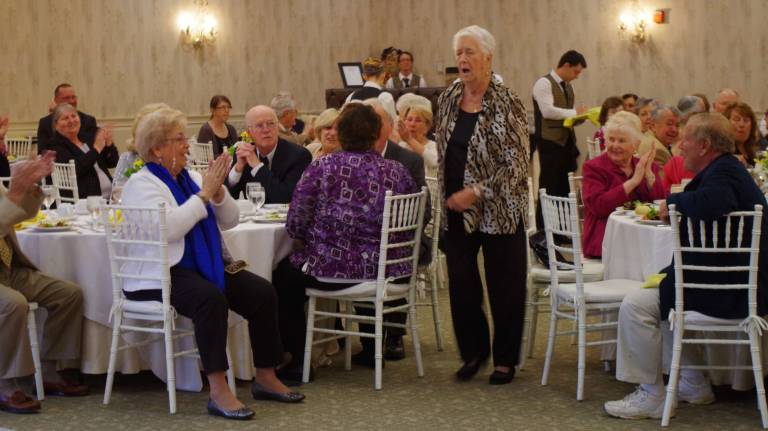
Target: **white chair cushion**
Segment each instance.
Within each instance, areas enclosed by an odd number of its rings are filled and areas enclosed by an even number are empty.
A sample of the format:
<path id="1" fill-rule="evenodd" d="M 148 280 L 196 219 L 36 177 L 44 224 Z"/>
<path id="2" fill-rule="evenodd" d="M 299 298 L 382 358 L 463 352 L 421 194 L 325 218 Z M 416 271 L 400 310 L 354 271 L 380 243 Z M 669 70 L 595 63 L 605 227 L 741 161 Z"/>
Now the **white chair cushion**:
<path id="1" fill-rule="evenodd" d="M 583 270 L 582 274 L 584 282 L 595 282 L 603 279 L 603 263 L 599 260 L 587 259 L 583 259 Z M 538 283 L 550 283 L 550 270 L 540 263 L 536 263 L 532 267 L 530 272 L 533 282 Z M 577 278 L 574 270 L 558 270 L 558 279 L 560 283 L 575 283 Z"/>
<path id="2" fill-rule="evenodd" d="M 727 319 L 714 317 L 706 315 L 696 311 L 684 311 L 684 320 L 685 324 L 696 325 L 738 325 L 744 320 L 743 318 L 731 319 Z"/>
<path id="3" fill-rule="evenodd" d="M 156 314 L 163 315 L 163 309 L 162 302 L 158 301 L 139 301 L 123 300 L 122 307 L 124 311 L 136 313 L 147 314 Z"/>
<path id="4" fill-rule="evenodd" d="M 596 303 L 605 302 L 619 302 L 623 299 L 625 295 L 636 289 L 640 289 L 643 283 L 639 281 L 623 279 L 613 279 L 587 283 L 584 284 L 584 293 L 586 302 Z M 575 283 L 558 284 L 558 297 L 564 299 L 569 300 L 575 296 L 577 292 L 577 288 Z"/>
<path id="5" fill-rule="evenodd" d="M 332 291 L 316 289 L 306 289 L 306 294 L 309 296 L 333 298 L 340 297 L 367 297 L 375 295 L 376 291 L 376 281 L 374 280 L 357 284 L 348 288 L 339 290 Z M 386 290 L 388 294 L 397 295 L 407 292 L 410 286 L 409 284 L 402 284 L 386 283 Z"/>

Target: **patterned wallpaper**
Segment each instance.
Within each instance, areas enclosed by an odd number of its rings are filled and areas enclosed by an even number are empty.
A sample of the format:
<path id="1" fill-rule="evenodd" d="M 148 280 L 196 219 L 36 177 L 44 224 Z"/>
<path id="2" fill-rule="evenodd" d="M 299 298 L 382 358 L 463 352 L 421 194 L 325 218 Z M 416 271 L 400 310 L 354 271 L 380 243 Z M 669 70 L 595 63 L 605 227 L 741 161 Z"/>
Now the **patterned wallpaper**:
<path id="1" fill-rule="evenodd" d="M 68 81 L 77 87 L 81 109 L 100 118 L 125 123 L 142 104 L 162 100 L 194 116 L 206 115 L 209 96 L 220 92 L 232 98 L 235 119 L 253 104 L 267 103 L 274 93 L 284 88 L 294 92 L 304 112 L 324 109 L 324 88 L 341 86 L 336 64 L 340 61 L 357 61 L 391 44 L 414 51 L 417 71 L 424 73 L 432 85 L 444 81 L 437 70 L 452 65 L 451 35 L 462 26 L 474 23 L 487 27 L 498 39 L 493 68 L 530 104 L 530 88 L 535 79 L 548 71 L 566 49 L 574 48 L 584 53 L 590 66 L 575 83 L 578 102 L 597 105 L 607 96 L 631 90 L 673 102 L 690 91 L 713 95 L 720 86 L 735 86 L 759 112 L 768 107 L 764 81 L 765 54 L 768 50 L 768 31 L 764 21 L 768 14 L 768 0 L 649 0 L 641 2 L 646 8 L 670 7 L 670 24 L 651 28 L 651 40 L 640 46 L 619 38 L 616 28 L 618 16 L 633 0 L 392 0 L 383 3 L 370 0 L 210 0 L 210 8 L 219 20 L 219 37 L 214 46 L 197 51 L 181 46 L 175 18 L 182 9 L 190 8 L 193 0 L 3 0 L 0 4 L 0 26 L 4 29 L 0 60 L 0 113 L 10 113 L 17 129 L 31 128 L 44 112 L 57 82 Z"/>

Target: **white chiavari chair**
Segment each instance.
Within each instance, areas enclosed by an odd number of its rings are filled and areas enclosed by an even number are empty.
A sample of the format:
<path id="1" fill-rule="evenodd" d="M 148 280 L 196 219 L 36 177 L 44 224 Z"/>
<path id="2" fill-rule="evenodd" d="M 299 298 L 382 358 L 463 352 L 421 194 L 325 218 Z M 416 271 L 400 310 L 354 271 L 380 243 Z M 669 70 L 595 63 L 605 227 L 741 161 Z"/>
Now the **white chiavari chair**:
<path id="1" fill-rule="evenodd" d="M 43 400 L 45 397 L 42 372 L 39 345 L 39 341 L 37 333 L 36 312 L 38 308 L 38 304 L 35 302 L 28 302 L 28 308 L 27 319 L 28 333 L 33 361 L 34 371 L 35 388 L 38 400 Z"/>
<path id="2" fill-rule="evenodd" d="M 762 332 L 768 329 L 768 323 L 757 312 L 758 259 L 760 248 L 762 205 L 755 205 L 754 211 L 742 211 L 732 212 L 721 218 L 709 221 L 695 220 L 677 211 L 676 205 L 670 205 L 669 211 L 673 237 L 673 259 L 675 279 L 675 303 L 668 319 L 673 335 L 672 359 L 661 426 L 668 426 L 676 401 L 680 369 L 719 369 L 752 370 L 754 374 L 758 405 L 763 428 L 768 428 L 768 416 L 762 366 Z M 746 291 L 747 310 L 748 314 L 745 318 L 729 319 L 717 318 L 695 311 L 685 309 L 684 293 L 685 289 L 728 291 Z M 690 345 L 733 345 L 750 346 L 752 366 L 719 364 L 707 365 L 681 365 L 682 347 Z M 733 275 L 731 284 L 706 283 L 700 280 L 710 274 L 725 272 Z M 703 255 L 716 256 L 724 264 L 715 266 L 696 265 L 690 257 Z M 719 334 L 731 334 L 710 338 L 686 337 L 686 332 L 710 331 Z M 747 333 L 747 340 L 742 336 Z"/>
<path id="3" fill-rule="evenodd" d="M 379 251 L 378 274 L 376 280 L 367 280 L 348 288 L 336 291 L 330 291 L 315 289 L 305 289 L 309 300 L 304 364 L 302 380 L 306 384 L 309 380 L 312 345 L 335 339 L 345 338 L 345 369 L 351 370 L 351 352 L 352 336 L 375 338 L 375 367 L 374 390 L 380 390 L 382 386 L 383 342 L 383 326 L 404 328 L 408 325 L 384 322 L 383 316 L 389 313 L 407 310 L 418 376 L 422 377 L 424 373 L 417 323 L 416 308 L 416 278 L 419 250 L 426 200 L 426 187 L 420 193 L 394 196 L 390 190 L 386 193 Z M 373 334 L 366 332 L 332 329 L 314 326 L 316 321 L 336 317 L 344 319 L 344 328 L 350 328 L 348 321 L 365 321 L 374 323 L 375 330 Z M 410 271 L 399 278 L 408 279 L 408 283 L 399 284 L 386 277 L 386 269 L 392 265 L 410 261 Z M 337 300 L 343 305 L 342 311 L 337 313 L 317 310 L 316 302 L 319 297 Z M 376 311 L 374 316 L 364 316 L 355 314 L 353 304 L 360 306 L 368 306 Z M 390 306 L 385 303 L 397 299 L 406 299 L 406 305 Z M 397 258 L 392 256 L 392 250 L 400 250 L 403 254 L 407 251 L 407 256 Z M 315 332 L 331 335 L 315 341 L 314 337 Z M 322 282 L 332 282 L 335 280 L 323 278 Z"/>
<path id="4" fill-rule="evenodd" d="M 588 161 L 601 155 L 602 151 L 600 148 L 600 144 L 598 140 L 588 138 L 586 139 L 588 154 Z"/>
<path id="5" fill-rule="evenodd" d="M 432 212 L 431 217 L 431 223 L 427 226 L 426 231 L 429 235 L 431 239 L 431 251 L 432 255 L 430 265 L 419 265 L 417 276 L 418 282 L 419 296 L 421 297 L 428 293 L 430 297 L 428 302 L 418 302 L 416 306 L 424 306 L 431 307 L 437 347 L 438 351 L 443 351 L 443 340 L 441 330 L 441 325 L 439 312 L 438 289 L 441 284 L 445 281 L 445 277 L 442 273 L 439 257 L 440 252 L 438 246 L 441 217 L 442 213 L 441 206 L 440 188 L 437 182 L 437 178 L 427 176 L 426 181 L 430 194 L 431 201 L 429 210 Z"/>
<path id="6" fill-rule="evenodd" d="M 5 143 L 7 147 L 7 154 L 12 157 L 16 159 L 27 159 L 32 151 L 32 145 L 31 138 L 27 137 L 25 138 L 6 138 Z"/>
<path id="7" fill-rule="evenodd" d="M 205 143 L 195 142 L 190 142 L 190 151 L 193 161 L 197 164 L 202 165 L 206 165 L 214 159 L 213 148 L 212 142 Z"/>
<path id="8" fill-rule="evenodd" d="M 53 184 L 58 190 L 57 207 L 63 202 L 76 203 L 79 199 L 79 195 L 77 182 L 77 178 L 74 160 L 71 160 L 67 163 L 54 163 L 54 169 L 52 175 Z M 63 190 L 67 193 L 62 193 Z"/>
<path id="9" fill-rule="evenodd" d="M 591 341 L 586 340 L 586 332 L 602 332 L 617 328 L 617 322 L 613 313 L 617 312 L 625 295 L 634 290 L 641 288 L 642 283 L 638 281 L 621 279 L 604 280 L 595 282 L 585 282 L 583 261 L 581 247 L 581 229 L 578 217 L 575 193 L 570 193 L 567 198 L 547 195 L 546 190 L 542 189 L 539 194 L 544 221 L 550 268 L 551 279 L 550 284 L 550 322 L 545 361 L 541 385 L 547 385 L 554 349 L 555 336 L 577 334 L 578 363 L 577 368 L 577 400 L 583 400 L 586 359 L 586 347 L 615 344 L 616 338 Z M 561 283 L 559 278 L 560 270 L 572 270 L 575 274 L 575 283 Z M 557 332 L 559 320 L 575 321 L 576 330 Z M 556 252 L 573 255 L 573 263 L 559 261 L 556 256 Z M 560 235 L 570 240 L 570 245 L 557 245 L 554 241 L 554 235 Z M 587 315 L 602 315 L 602 321 L 592 323 L 587 321 Z"/>

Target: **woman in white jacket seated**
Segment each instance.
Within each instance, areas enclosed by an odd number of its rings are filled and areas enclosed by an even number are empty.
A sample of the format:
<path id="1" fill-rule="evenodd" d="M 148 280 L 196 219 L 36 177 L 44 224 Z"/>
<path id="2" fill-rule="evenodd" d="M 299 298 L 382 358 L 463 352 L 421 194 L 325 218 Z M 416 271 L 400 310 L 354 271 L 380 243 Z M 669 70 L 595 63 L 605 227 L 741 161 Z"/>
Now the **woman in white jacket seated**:
<path id="1" fill-rule="evenodd" d="M 126 206 L 155 206 L 164 202 L 167 208 L 168 240 L 168 254 L 171 278 L 171 304 L 179 314 L 192 319 L 201 360 L 210 385 L 208 413 L 233 419 L 248 419 L 255 413 L 239 401 L 226 384 L 225 373 L 228 367 L 226 353 L 228 308 L 248 319 L 256 376 L 252 391 L 255 398 L 299 403 L 305 396 L 288 389 L 275 375 L 274 368 L 282 362 L 283 350 L 278 329 L 276 295 L 273 286 L 265 279 L 246 271 L 231 273 L 225 271 L 220 228 L 226 230 L 237 225 L 239 217 L 238 207 L 223 185 L 232 160 L 226 152 L 211 163 L 205 176 L 185 170 L 189 148 L 185 134 L 186 118 L 179 110 L 162 108 L 145 116 L 137 126 L 135 149 L 146 164 L 140 171 L 132 175 L 124 187 L 122 201 Z M 124 287 L 124 295 L 130 300 L 161 300 L 161 290 L 140 280 Z M 158 270 L 147 266 L 145 272 Z"/>

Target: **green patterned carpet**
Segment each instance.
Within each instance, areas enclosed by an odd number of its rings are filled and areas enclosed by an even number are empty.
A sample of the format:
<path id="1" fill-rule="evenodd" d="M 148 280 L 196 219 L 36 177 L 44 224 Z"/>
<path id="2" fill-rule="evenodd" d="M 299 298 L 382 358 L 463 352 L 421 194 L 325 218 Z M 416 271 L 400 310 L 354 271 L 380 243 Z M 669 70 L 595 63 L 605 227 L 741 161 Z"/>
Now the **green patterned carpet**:
<path id="1" fill-rule="evenodd" d="M 50 397 L 44 402 L 42 414 L 23 416 L 0 412 L 0 427 L 16 430 L 187 430 L 234 429 L 334 430 L 343 429 L 429 430 L 462 429 L 470 430 L 581 429 L 590 430 L 639 429 L 659 429 L 659 420 L 625 421 L 608 417 L 602 409 L 603 401 L 620 398 L 633 389 L 632 385 L 619 382 L 603 371 L 597 349 L 588 353 L 585 401 L 575 401 L 576 373 L 575 350 L 564 337 L 559 341 L 548 387 L 540 385 L 547 322 L 544 315 L 540 321 L 534 358 L 528 360 L 525 370 L 518 373 L 512 384 L 500 387 L 486 384 L 490 367 L 481 372 L 473 382 L 455 383 L 452 376 L 459 364 L 450 324 L 447 291 L 441 290 L 446 348 L 445 352 L 437 352 L 428 309 L 419 309 L 426 377 L 417 378 L 410 347 L 406 344 L 409 356 L 403 361 L 387 363 L 383 376 L 383 391 L 372 391 L 373 371 L 356 367 L 350 372 L 343 371 L 343 358 L 336 358 L 332 367 L 320 369 L 316 381 L 301 388 L 308 398 L 302 405 L 283 405 L 271 402 L 249 400 L 249 382 L 238 382 L 239 396 L 256 410 L 256 419 L 249 422 L 229 421 L 208 416 L 205 411 L 206 393 L 178 392 L 178 414 L 168 415 L 166 394 L 163 383 L 148 374 L 117 377 L 110 406 L 101 405 L 104 376 L 88 376 L 93 393 L 90 397 L 76 399 Z M 758 428 L 760 424 L 754 393 L 716 388 L 717 402 L 709 406 L 680 406 L 670 427 L 676 430 L 722 429 L 727 426 L 729 431 Z"/>

